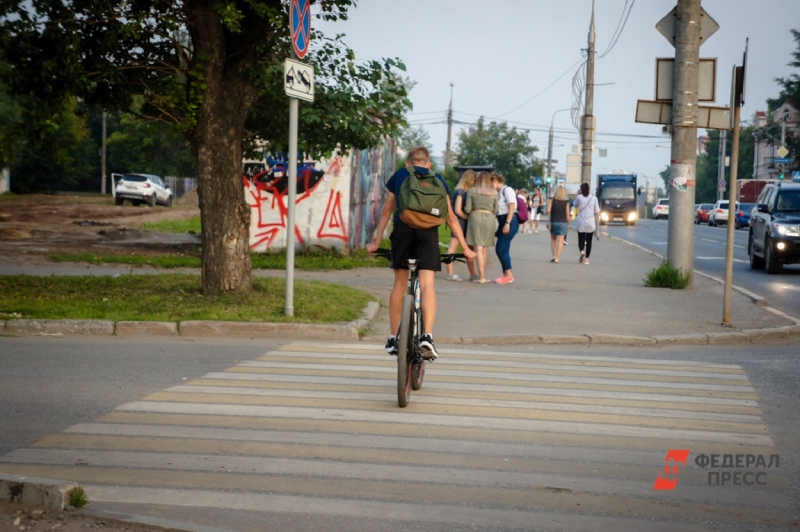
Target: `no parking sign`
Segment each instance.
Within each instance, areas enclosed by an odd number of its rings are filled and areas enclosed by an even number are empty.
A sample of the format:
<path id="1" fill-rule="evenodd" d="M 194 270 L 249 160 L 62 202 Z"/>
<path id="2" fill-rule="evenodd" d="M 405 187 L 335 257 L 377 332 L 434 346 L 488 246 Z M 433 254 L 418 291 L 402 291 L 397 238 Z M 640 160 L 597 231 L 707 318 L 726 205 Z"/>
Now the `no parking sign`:
<path id="1" fill-rule="evenodd" d="M 311 36 L 310 33 L 310 0 L 291 0 L 290 11 L 290 26 L 292 46 L 298 58 L 303 59 L 308 50 Z"/>

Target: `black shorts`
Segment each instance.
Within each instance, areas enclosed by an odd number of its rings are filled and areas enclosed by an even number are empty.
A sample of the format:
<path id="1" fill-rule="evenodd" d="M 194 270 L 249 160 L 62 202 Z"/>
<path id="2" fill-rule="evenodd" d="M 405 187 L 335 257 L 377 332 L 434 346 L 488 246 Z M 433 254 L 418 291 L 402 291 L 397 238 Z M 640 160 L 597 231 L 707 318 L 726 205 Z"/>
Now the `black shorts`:
<path id="1" fill-rule="evenodd" d="M 394 269 L 408 269 L 408 259 L 413 258 L 418 260 L 418 269 L 424 270 L 441 271 L 441 262 L 439 244 L 438 227 L 427 229 L 414 229 L 397 219 L 390 237 L 392 252 L 392 263 L 390 267 Z"/>

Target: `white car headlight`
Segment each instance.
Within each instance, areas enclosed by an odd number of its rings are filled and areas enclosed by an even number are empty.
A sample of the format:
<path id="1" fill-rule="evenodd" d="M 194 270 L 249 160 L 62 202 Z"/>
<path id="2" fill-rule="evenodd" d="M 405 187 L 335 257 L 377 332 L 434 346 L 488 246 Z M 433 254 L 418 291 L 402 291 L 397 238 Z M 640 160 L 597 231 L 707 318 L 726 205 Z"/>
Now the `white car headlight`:
<path id="1" fill-rule="evenodd" d="M 773 226 L 776 230 L 779 235 L 784 236 L 800 236 L 800 227 L 793 225 L 782 224 L 778 223 L 774 223 Z"/>
<path id="2" fill-rule="evenodd" d="M 604 212 L 601 212 L 600 217 L 602 221 L 608 221 L 609 218 L 608 213 Z"/>
<path id="3" fill-rule="evenodd" d="M 632 212 L 628 214 L 628 221 L 635 221 L 637 216 L 636 213 Z"/>

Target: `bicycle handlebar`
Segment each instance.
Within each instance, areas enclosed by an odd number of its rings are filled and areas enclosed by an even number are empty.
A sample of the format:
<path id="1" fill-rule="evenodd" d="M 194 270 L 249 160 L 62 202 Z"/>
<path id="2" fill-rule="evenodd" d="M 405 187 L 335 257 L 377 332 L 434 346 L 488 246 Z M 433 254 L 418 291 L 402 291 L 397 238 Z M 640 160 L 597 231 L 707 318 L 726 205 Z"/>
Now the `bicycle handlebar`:
<path id="1" fill-rule="evenodd" d="M 441 259 L 444 264 L 449 264 L 455 261 L 461 262 L 465 262 L 466 258 L 464 254 L 460 253 L 452 253 L 450 254 L 440 254 Z M 392 256 L 391 249 L 383 248 L 377 248 L 373 254 L 376 255 L 381 256 L 391 261 Z"/>

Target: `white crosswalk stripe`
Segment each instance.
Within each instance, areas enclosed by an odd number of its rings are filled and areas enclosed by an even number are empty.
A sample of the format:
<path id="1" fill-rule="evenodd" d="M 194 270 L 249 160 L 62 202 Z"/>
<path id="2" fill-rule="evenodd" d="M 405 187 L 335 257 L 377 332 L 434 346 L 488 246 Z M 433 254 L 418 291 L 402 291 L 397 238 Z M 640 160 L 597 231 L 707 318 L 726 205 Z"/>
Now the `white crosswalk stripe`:
<path id="1" fill-rule="evenodd" d="M 441 360 L 428 367 L 423 388 L 413 394 L 407 409 L 396 404 L 395 359 L 384 354 L 380 345 L 296 342 L 258 358 L 122 405 L 94 422 L 81 424 L 0 457 L 0 471 L 82 482 L 94 504 L 108 509 L 150 506 L 280 512 L 324 518 L 373 519 L 471 527 L 568 530 L 695 530 L 793 526 L 791 489 L 776 467 L 735 469 L 736 455 L 779 455 L 758 406 L 758 395 L 739 366 L 667 360 L 549 354 L 540 349 L 517 352 L 440 349 Z M 709 482 L 709 473 L 766 473 L 764 485 L 748 485 L 732 490 Z M 684 448 L 691 452 L 684 468 L 664 470 L 667 451 Z M 719 455 L 726 468 L 699 467 L 694 460 L 701 455 Z M 653 490 L 657 475 L 679 481 L 673 490 Z"/>

